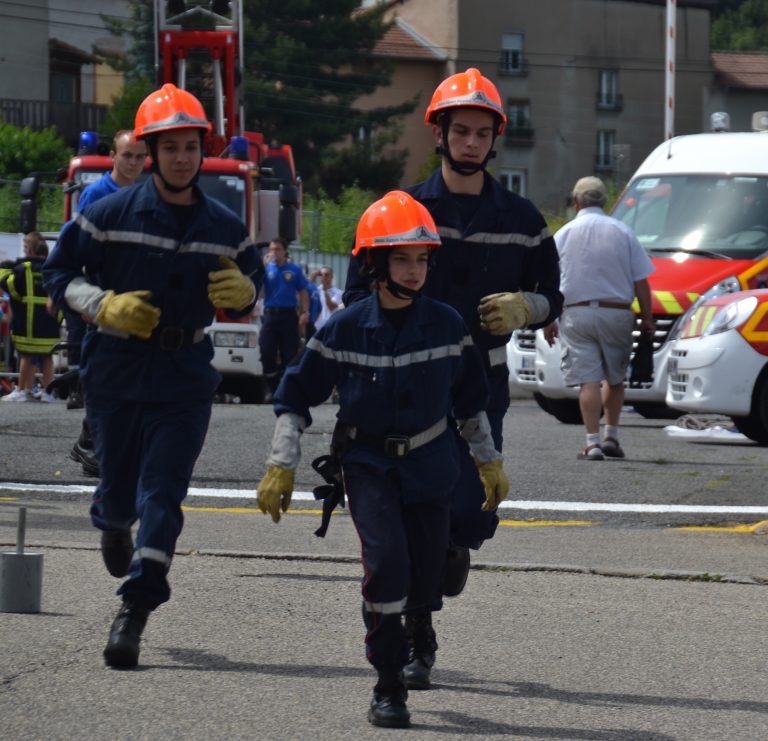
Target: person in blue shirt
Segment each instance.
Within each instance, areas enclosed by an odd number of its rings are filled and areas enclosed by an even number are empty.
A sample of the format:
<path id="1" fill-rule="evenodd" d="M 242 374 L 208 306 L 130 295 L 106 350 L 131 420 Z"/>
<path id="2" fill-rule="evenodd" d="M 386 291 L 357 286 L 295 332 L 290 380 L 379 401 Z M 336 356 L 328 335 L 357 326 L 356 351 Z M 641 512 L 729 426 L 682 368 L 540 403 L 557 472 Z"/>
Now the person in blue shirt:
<path id="1" fill-rule="evenodd" d="M 83 344 L 81 371 L 101 476 L 90 510 L 92 524 L 101 531 L 101 554 L 110 575 L 127 578 L 117 591 L 123 602 L 111 627 L 103 658 L 109 667 L 132 668 L 138 664 L 140 641 L 149 614 L 170 598 L 168 574 L 183 521 L 182 506 L 196 461 L 205 440 L 214 394 L 222 378 L 211 364 L 214 349 L 204 328 L 212 323 L 217 308 L 226 310 L 234 319 L 251 313 L 264 270 L 246 227 L 234 213 L 206 195 L 196 184 L 203 162 L 203 141 L 211 128 L 201 103 L 193 95 L 168 83 L 142 101 L 136 115 L 135 137 L 146 140 L 152 156 L 152 176 L 139 186 L 122 189 L 93 203 L 66 225 L 43 269 L 45 286 L 59 305 L 65 302 L 92 322 Z M 139 521 L 134 545 L 131 527 Z"/>
<path id="2" fill-rule="evenodd" d="M 135 140 L 133 130 L 120 130 L 114 136 L 110 153 L 113 163 L 112 170 L 104 174 L 101 179 L 85 187 L 77 202 L 77 212 L 82 212 L 86 206 L 95 201 L 120 189 L 134 184 L 144 168 L 147 155 L 146 143 L 142 140 Z"/>
<path id="3" fill-rule="evenodd" d="M 433 251 L 441 244 L 433 219 L 424 207 L 403 191 L 392 191 L 367 209 L 358 224 L 353 255 L 360 255 L 371 290 L 366 297 L 333 315 L 308 343 L 300 360 L 287 369 L 275 395 L 276 424 L 266 474 L 258 486 L 259 507 L 277 523 L 290 504 L 302 433 L 312 420 L 309 409 L 323 402 L 336 386 L 340 398 L 335 432 L 349 510 L 361 541 L 364 575 L 362 589 L 367 658 L 379 673 L 367 718 L 373 725 L 400 728 L 411 724 L 402 670 L 409 659 L 409 638 L 402 617 L 440 603 L 440 580 L 448 544 L 452 482 L 458 474 L 460 465 L 456 439 L 451 430 L 458 427 L 470 447 L 489 501 L 495 502 L 507 495 L 508 485 L 484 409 L 489 395 L 481 357 L 463 320 L 453 308 L 421 295 Z M 433 654 L 437 646 L 433 630 L 427 639 Z"/>
<path id="4" fill-rule="evenodd" d="M 309 282 L 300 265 L 288 261 L 288 244 L 282 237 L 275 237 L 270 243 L 264 279 L 264 303 L 259 341 L 263 373 L 272 393 L 276 389 L 286 368 L 299 351 L 299 338 L 303 335 L 309 319 Z"/>
<path id="5" fill-rule="evenodd" d="M 81 212 L 90 204 L 125 187 L 133 185 L 143 170 L 147 155 L 146 144 L 142 141 L 134 141 L 133 130 L 119 130 L 113 138 L 110 154 L 113 164 L 112 170 L 106 173 L 97 181 L 85 187 L 80 195 L 76 205 L 76 212 Z M 73 370 L 80 367 L 80 348 L 86 329 L 85 323 L 77 312 L 71 311 L 66 305 L 62 309 L 66 320 L 68 348 L 67 355 L 69 368 Z M 98 470 L 93 459 L 91 435 L 85 420 L 80 438 L 73 448 L 71 457 L 83 464 L 83 468 L 85 475 L 98 475 Z M 79 383 L 67 395 L 67 410 L 83 408 L 82 390 Z"/>

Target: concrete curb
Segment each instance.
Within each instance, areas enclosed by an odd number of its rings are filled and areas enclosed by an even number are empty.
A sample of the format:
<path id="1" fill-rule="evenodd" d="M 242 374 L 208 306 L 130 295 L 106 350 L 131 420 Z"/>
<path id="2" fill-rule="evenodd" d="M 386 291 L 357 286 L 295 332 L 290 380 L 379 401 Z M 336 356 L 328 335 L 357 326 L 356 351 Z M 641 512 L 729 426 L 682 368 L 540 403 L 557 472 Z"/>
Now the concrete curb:
<path id="1" fill-rule="evenodd" d="M 763 586 L 768 585 L 768 575 L 764 576 L 733 574 L 719 574 L 695 571 L 661 570 L 603 569 L 577 565 L 562 564 L 514 563 L 488 562 L 473 562 L 469 568 L 477 571 L 522 572 L 549 572 L 565 574 L 577 574 L 628 579 L 670 580 Z M 176 551 L 175 556 L 204 556 L 208 557 L 257 560 L 269 560 L 359 564 L 359 556 L 343 554 L 336 555 L 293 552 L 271 552 L 243 551 L 220 549 L 187 549 Z M 75 550 L 99 552 L 99 547 L 90 544 L 58 542 L 60 543 L 28 543 L 25 549 Z M 0 549 L 15 548 L 15 544 L 10 542 L 0 542 Z"/>

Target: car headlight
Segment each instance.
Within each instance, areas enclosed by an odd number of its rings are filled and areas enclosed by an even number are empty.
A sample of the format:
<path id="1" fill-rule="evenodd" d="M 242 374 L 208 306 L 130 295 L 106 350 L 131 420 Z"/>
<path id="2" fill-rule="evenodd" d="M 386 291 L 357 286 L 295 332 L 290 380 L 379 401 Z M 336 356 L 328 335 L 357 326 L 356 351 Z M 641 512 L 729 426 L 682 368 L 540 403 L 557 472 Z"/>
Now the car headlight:
<path id="1" fill-rule="evenodd" d="M 676 321 L 671 330 L 668 337 L 668 341 L 671 342 L 677 338 L 682 328 L 687 321 L 704 302 L 721 295 L 728 293 L 734 293 L 742 290 L 741 284 L 736 276 L 732 275 L 711 286 L 708 290 L 701 294 L 688 310 Z"/>
<path id="2" fill-rule="evenodd" d="M 752 314 L 755 310 L 758 304 L 758 299 L 754 296 L 748 296 L 725 306 L 716 313 L 712 320 L 703 332 L 701 336 L 706 336 L 724 332 L 742 325 Z"/>
<path id="3" fill-rule="evenodd" d="M 257 338 L 255 333 L 249 332 L 225 331 L 217 331 L 213 333 L 213 342 L 214 346 L 221 347 L 246 348 L 252 348 L 257 346 Z"/>

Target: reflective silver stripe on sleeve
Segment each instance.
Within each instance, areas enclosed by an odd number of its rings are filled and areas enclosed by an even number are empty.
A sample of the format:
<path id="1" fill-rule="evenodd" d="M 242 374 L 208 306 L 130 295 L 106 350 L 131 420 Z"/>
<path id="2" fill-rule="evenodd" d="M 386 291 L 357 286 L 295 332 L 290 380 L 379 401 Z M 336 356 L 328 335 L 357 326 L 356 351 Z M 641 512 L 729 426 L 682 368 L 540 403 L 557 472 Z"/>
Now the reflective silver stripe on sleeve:
<path id="1" fill-rule="evenodd" d="M 488 352 L 489 363 L 491 367 L 502 365 L 507 363 L 507 355 L 506 346 L 501 346 L 499 347 L 490 349 Z"/>
<path id="2" fill-rule="evenodd" d="M 471 337 L 467 335 L 458 343 L 434 347 L 416 352 L 393 356 L 388 355 L 378 356 L 346 350 L 336 350 L 325 345 L 314 336 L 307 344 L 307 349 L 317 352 L 323 357 L 337 362 L 372 368 L 400 368 L 420 363 L 451 357 L 456 357 L 460 356 L 465 347 L 473 345 Z"/>
<path id="3" fill-rule="evenodd" d="M 226 243 L 192 242 L 180 244 L 177 240 L 137 231 L 119 230 L 101 230 L 79 213 L 75 219 L 81 229 L 89 233 L 98 242 L 120 242 L 155 247 L 171 251 L 178 247 L 180 252 L 198 253 L 202 254 L 223 255 L 234 259 L 245 250 L 253 245 L 253 241 L 248 237 L 235 246 Z"/>
<path id="4" fill-rule="evenodd" d="M 230 244 L 226 244 L 206 242 L 190 242 L 181 245 L 179 251 L 184 252 L 219 255 L 229 257 L 234 260 L 239 255 L 246 249 L 253 245 L 253 241 L 249 238 L 242 241 L 235 248 Z"/>
<path id="5" fill-rule="evenodd" d="M 143 559 L 158 562 L 163 564 L 167 567 L 169 567 L 171 563 L 171 556 L 159 549 L 146 547 L 136 549 L 134 552 L 133 561 Z"/>
<path id="6" fill-rule="evenodd" d="M 175 240 L 141 232 L 133 231 L 109 230 L 101 230 L 95 225 L 83 216 L 82 213 L 78 213 L 75 220 L 81 228 L 92 236 L 96 241 L 103 242 L 120 242 L 147 245 L 169 250 L 175 250 L 179 242 Z"/>
<path id="7" fill-rule="evenodd" d="M 539 246 L 544 240 L 551 237 L 551 232 L 547 226 L 537 235 L 530 235 L 518 233 L 500 233 L 478 232 L 467 236 L 463 236 L 461 231 L 451 227 L 439 226 L 438 231 L 441 237 L 446 238 L 460 240 L 466 242 L 488 244 L 515 244 L 530 248 Z"/>
<path id="8" fill-rule="evenodd" d="M 403 611 L 403 610 L 408 599 L 404 598 L 400 600 L 389 602 L 371 602 L 367 600 L 364 600 L 364 608 L 366 612 L 374 613 L 383 615 L 392 614 L 397 614 Z"/>

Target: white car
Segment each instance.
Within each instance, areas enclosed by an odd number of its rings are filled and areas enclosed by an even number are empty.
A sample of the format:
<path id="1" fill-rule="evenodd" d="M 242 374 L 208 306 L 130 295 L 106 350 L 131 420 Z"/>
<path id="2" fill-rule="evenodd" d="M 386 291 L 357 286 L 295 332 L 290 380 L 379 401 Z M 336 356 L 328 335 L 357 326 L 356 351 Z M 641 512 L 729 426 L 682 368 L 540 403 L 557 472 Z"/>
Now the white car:
<path id="1" fill-rule="evenodd" d="M 267 389 L 261 366 L 259 344 L 259 328 L 258 324 L 215 322 L 204 331 L 210 336 L 214 349 L 213 366 L 222 374 L 222 381 L 218 389 L 219 393 L 238 397 L 242 403 L 262 403 Z"/>
<path id="2" fill-rule="evenodd" d="M 668 362 L 668 384 L 666 399 L 668 406 L 689 412 L 722 414 L 732 417 L 740 431 L 757 442 L 768 445 L 768 316 L 768 288 L 722 294 L 703 301 L 687 314 L 671 350 Z"/>

